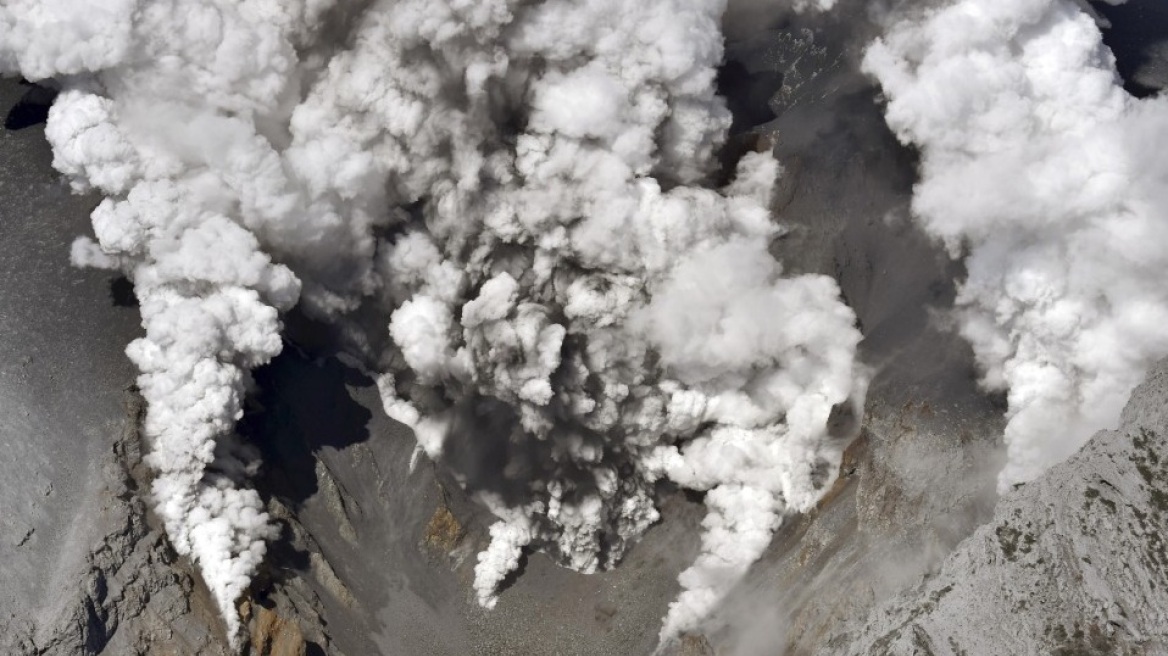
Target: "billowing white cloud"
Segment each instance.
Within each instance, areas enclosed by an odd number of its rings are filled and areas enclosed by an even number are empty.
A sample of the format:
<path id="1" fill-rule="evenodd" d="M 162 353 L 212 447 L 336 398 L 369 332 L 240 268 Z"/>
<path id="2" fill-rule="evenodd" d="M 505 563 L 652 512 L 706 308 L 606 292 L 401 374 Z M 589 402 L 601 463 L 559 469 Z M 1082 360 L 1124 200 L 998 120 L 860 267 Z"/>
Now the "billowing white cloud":
<path id="1" fill-rule="evenodd" d="M 720 191 L 703 187 L 730 117 L 713 91 L 714 69 L 721 57 L 718 2 L 679 1 L 645 4 L 552 2 L 460 19 L 419 32 L 413 20 L 422 9 L 409 2 L 386 4 L 386 14 L 366 24 L 359 47 L 340 56 L 304 106 L 329 105 L 322 113 L 369 117 L 373 125 L 322 122 L 314 139 L 352 144 L 336 153 L 369 153 L 368 165 L 393 182 L 399 202 L 422 202 L 421 216 L 405 222 L 400 237 L 381 247 L 392 336 L 401 354 L 380 382 L 387 412 L 415 428 L 422 448 L 432 458 L 457 463 L 451 453 L 497 448 L 508 455 L 503 472 L 456 471 L 501 518 L 475 572 L 479 601 L 493 606 L 496 585 L 516 566 L 523 548 L 542 549 L 566 565 L 585 572 L 610 567 L 656 518 L 653 484 L 662 479 L 710 493 L 705 556 L 681 578 L 686 591 L 666 619 L 663 640 L 695 628 L 760 553 L 785 513 L 810 508 L 834 473 L 839 447 L 824 435 L 831 408 L 863 394 L 854 362 L 858 333 L 833 281 L 819 276 L 785 277 L 767 247 L 781 232 L 770 214 L 771 191 L 781 169 L 767 154 L 744 157 L 734 182 Z M 487 402 L 506 406 L 506 421 L 465 420 L 468 407 Z"/>
<path id="2" fill-rule="evenodd" d="M 971 341 L 989 388 L 1008 392 L 1007 464 L 999 479 L 1002 488 L 1031 479 L 1076 450 L 1094 431 L 1114 424 L 1127 397 L 1151 363 L 1168 354 L 1168 335 L 1161 329 L 1168 316 L 1168 251 L 1160 247 L 1168 235 L 1168 162 L 1157 147 L 1168 135 L 1168 100 L 1136 100 L 1124 92 L 1096 23 L 1069 0 L 958 0 L 898 24 L 868 50 L 864 66 L 880 81 L 888 98 L 887 120 L 903 141 L 917 145 L 922 152 L 921 179 L 915 191 L 914 209 L 923 226 L 946 244 L 954 256 L 964 256 L 968 272 L 957 299 L 960 330 Z"/>
<path id="3" fill-rule="evenodd" d="M 839 444 L 825 433 L 832 408 L 863 396 L 862 379 L 854 363 L 859 334 L 833 280 L 818 275 L 787 276 L 768 248 L 782 232 L 769 211 L 780 166 L 767 154 L 749 153 L 725 188 L 710 188 L 730 114 L 714 89 L 724 0 L 544 0 L 380 0 L 345 9 L 347 34 L 322 38 L 328 1 L 167 0 L 110 6 L 110 29 L 92 33 L 45 28 L 32 4 L 0 10 L 0 25 L 42 30 L 36 43 L 0 42 L 0 67 L 60 78 L 64 89 L 47 125 L 57 167 L 80 189 L 95 188 L 109 196 L 93 214 L 96 239 L 74 244 L 75 263 L 124 269 L 136 284 L 147 334 L 127 351 L 140 369 L 156 504 L 176 549 L 195 558 L 234 636 L 239 628 L 233 605 L 256 570 L 272 532 L 258 495 L 244 486 L 253 464 L 231 433 L 250 382 L 248 372 L 281 351 L 279 313 L 296 305 L 357 332 L 347 313 L 382 317 L 379 334 L 358 343 L 391 345 L 373 357 L 387 414 L 413 428 L 423 454 L 447 465 L 499 520 L 476 568 L 475 594 L 488 607 L 526 549 L 537 549 L 583 573 L 611 567 L 658 517 L 654 500 L 660 480 L 708 493 L 702 556 L 681 578 L 684 591 L 664 622 L 663 641 L 695 628 L 760 554 L 785 514 L 810 508 L 837 470 Z"/>
<path id="4" fill-rule="evenodd" d="M 17 71 L 30 79 L 41 80 L 51 77 L 97 71 L 122 63 L 129 53 L 132 39 L 133 14 L 138 5 L 137 0 L 110 0 L 99 3 L 90 3 L 83 0 L 10 0 L 0 7 L 0 70 Z"/>
<path id="5" fill-rule="evenodd" d="M 234 603 L 249 584 L 274 533 L 257 493 L 242 486 L 255 467 L 254 458 L 231 436 L 250 383 L 249 370 L 281 352 L 279 311 L 290 309 L 300 297 L 301 283 L 288 267 L 273 260 L 271 242 L 286 244 L 277 233 L 310 224 L 295 187 L 265 130 L 287 121 L 289 99 L 295 100 L 298 64 L 296 52 L 311 8 L 287 2 L 278 7 L 262 2 L 53 2 L 12 2 L 0 9 L 0 68 L 38 79 L 56 75 L 63 90 L 50 112 L 46 135 L 54 151 L 54 165 L 80 190 L 95 188 L 109 197 L 92 213 L 96 240 L 80 239 L 71 252 L 77 264 L 121 269 L 134 281 L 146 334 L 126 350 L 141 372 L 138 382 L 148 407 L 144 430 L 149 450 L 145 460 L 155 470 L 152 498 L 175 548 L 196 562 L 235 640 L 240 626 Z"/>

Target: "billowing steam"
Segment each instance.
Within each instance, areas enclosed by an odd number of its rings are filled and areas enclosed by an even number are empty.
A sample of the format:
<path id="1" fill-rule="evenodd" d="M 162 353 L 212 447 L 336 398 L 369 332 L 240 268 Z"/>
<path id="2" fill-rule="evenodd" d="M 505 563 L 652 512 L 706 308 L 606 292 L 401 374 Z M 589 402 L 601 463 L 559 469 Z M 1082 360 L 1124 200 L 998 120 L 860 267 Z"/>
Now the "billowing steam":
<path id="1" fill-rule="evenodd" d="M 1029 480 L 1077 449 L 1096 430 L 1114 424 L 1127 397 L 1151 363 L 1168 354 L 1168 248 L 1168 162 L 1162 145 L 1168 141 L 1168 99 L 1137 100 L 1125 94 L 1096 24 L 1070 0 L 958 0 L 898 24 L 866 53 L 865 67 L 878 78 L 888 96 L 887 121 L 904 141 L 919 145 L 924 159 L 913 207 L 927 230 L 945 242 L 953 256 L 964 255 L 969 274 L 958 295 L 960 329 L 973 345 L 989 388 L 1009 391 L 1008 464 L 998 480 L 1002 488 Z"/>
<path id="2" fill-rule="evenodd" d="M 300 282 L 286 265 L 273 262 L 268 245 L 288 243 L 282 235 L 310 222 L 273 145 L 298 93 L 298 36 L 311 20 L 307 8 L 289 3 L 135 2 L 87 3 L 34 1 L 9 3 L 0 9 L 0 65 L 35 79 L 56 74 L 63 91 L 50 113 L 46 134 L 54 150 L 54 164 L 80 190 L 94 187 L 109 197 L 92 213 L 97 242 L 78 240 L 72 254 L 76 264 L 122 269 L 134 282 L 146 335 L 130 345 L 126 352 L 140 370 L 139 384 L 149 408 L 144 427 L 150 449 L 145 461 L 156 471 L 151 496 L 176 549 L 196 561 L 235 639 L 240 624 L 233 604 L 248 585 L 274 533 L 257 492 L 240 486 L 258 463 L 231 434 L 250 382 L 249 370 L 281 352 L 279 311 L 291 309 L 300 295 Z"/>
<path id="3" fill-rule="evenodd" d="M 54 76 L 63 89 L 47 128 L 57 166 L 80 189 L 95 187 L 108 197 L 92 215 L 96 238 L 74 246 L 75 263 L 122 269 L 134 281 L 147 334 L 127 350 L 141 370 L 156 506 L 177 549 L 197 562 L 234 636 L 239 628 L 233 604 L 249 583 L 273 534 L 259 498 L 244 482 L 256 463 L 232 434 L 253 369 L 281 351 L 279 313 L 299 303 L 317 316 L 341 322 L 377 363 L 386 411 L 415 430 L 423 453 L 447 465 L 499 519 L 476 569 L 475 590 L 487 607 L 525 548 L 537 548 L 580 572 L 610 567 L 657 518 L 654 497 L 662 482 L 708 492 L 702 555 L 681 577 L 683 592 L 664 622 L 663 640 L 693 628 L 758 558 L 785 513 L 810 508 L 837 468 L 840 444 L 826 433 L 830 412 L 864 394 L 854 360 L 859 335 L 833 281 L 821 276 L 786 277 L 767 247 L 781 232 L 768 211 L 779 166 L 768 154 L 748 154 L 725 189 L 709 188 L 730 116 L 712 83 L 722 52 L 719 22 L 726 0 L 543 0 L 377 0 L 370 2 L 211 0 L 88 3 L 20 0 L 0 8 L 0 68 L 37 79 Z M 791 3 L 826 9 L 832 1 Z"/>
<path id="4" fill-rule="evenodd" d="M 381 244 L 377 260 L 395 353 L 379 381 L 388 414 L 414 428 L 425 454 L 446 463 L 500 518 L 475 571 L 479 602 L 492 607 L 497 586 L 517 564 L 525 547 L 540 548 L 568 567 L 587 572 L 612 566 L 655 519 L 654 482 L 664 479 L 711 493 L 705 556 L 681 578 L 686 590 L 666 620 L 663 638 L 694 626 L 758 556 L 783 512 L 811 505 L 836 465 L 837 447 L 824 438 L 829 412 L 857 392 L 853 361 L 858 334 L 832 280 L 820 277 L 784 278 L 767 245 L 779 233 L 766 210 L 779 167 L 767 154 L 744 157 L 734 183 L 720 192 L 702 188 L 731 117 L 713 91 L 714 68 L 721 59 L 720 2 L 686 1 L 652 3 L 560 2 L 435 13 L 433 2 L 384 3 L 363 22 L 355 49 L 336 56 L 301 108 L 307 115 L 350 116 L 352 121 L 318 121 L 316 139 L 338 157 L 331 170 L 390 181 L 389 201 L 410 210 L 395 219 L 396 235 Z"/>

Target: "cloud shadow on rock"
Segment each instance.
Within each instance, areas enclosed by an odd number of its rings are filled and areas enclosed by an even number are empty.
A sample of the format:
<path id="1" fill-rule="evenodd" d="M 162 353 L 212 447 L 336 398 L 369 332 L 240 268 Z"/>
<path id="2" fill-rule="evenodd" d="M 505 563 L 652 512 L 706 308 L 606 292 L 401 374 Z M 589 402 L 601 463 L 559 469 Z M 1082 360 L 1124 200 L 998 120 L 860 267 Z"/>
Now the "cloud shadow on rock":
<path id="1" fill-rule="evenodd" d="M 4 124 L 5 129 L 15 131 L 43 124 L 47 121 L 49 110 L 58 93 L 50 88 L 38 85 L 22 80 L 21 84 L 26 85 L 28 89 L 15 105 L 11 107 L 6 116 Z"/>

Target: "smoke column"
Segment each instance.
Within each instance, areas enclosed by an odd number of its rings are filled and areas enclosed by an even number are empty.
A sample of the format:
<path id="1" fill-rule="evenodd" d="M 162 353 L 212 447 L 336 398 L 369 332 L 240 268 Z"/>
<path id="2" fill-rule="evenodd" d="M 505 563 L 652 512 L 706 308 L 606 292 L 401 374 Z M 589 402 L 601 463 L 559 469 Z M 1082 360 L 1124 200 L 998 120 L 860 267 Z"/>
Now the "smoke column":
<path id="1" fill-rule="evenodd" d="M 385 0 L 357 3 L 200 0 L 90 3 L 24 1 L 0 7 L 0 68 L 36 79 L 51 77 L 63 88 L 46 127 L 57 167 L 79 190 L 96 189 L 108 197 L 93 213 L 94 236 L 73 245 L 76 264 L 121 269 L 135 282 L 146 334 L 126 351 L 140 369 L 155 505 L 177 550 L 197 562 L 234 638 L 240 626 L 233 604 L 249 585 L 274 531 L 247 479 L 258 464 L 233 432 L 254 368 L 280 353 L 280 313 L 294 307 L 340 324 L 376 370 L 386 412 L 414 429 L 421 453 L 446 466 L 498 518 L 475 572 L 479 603 L 494 606 L 498 585 L 531 547 L 582 573 L 607 568 L 658 518 L 654 500 L 664 484 L 707 492 L 701 556 L 680 578 L 683 591 L 664 620 L 663 642 L 695 628 L 761 554 L 785 514 L 810 509 L 835 474 L 842 444 L 826 431 L 832 409 L 861 402 L 865 386 L 854 362 L 859 333 L 831 278 L 786 275 L 768 248 L 784 232 L 770 214 L 772 189 L 782 170 L 768 154 L 748 153 L 725 188 L 711 188 L 730 113 L 713 91 L 724 0 L 617 1 Z M 792 6 L 824 9 L 833 3 L 820 0 Z"/>
<path id="2" fill-rule="evenodd" d="M 904 142 L 917 145 L 922 153 L 921 178 L 915 191 L 914 210 L 925 229 L 945 243 L 953 257 L 964 257 L 968 272 L 957 301 L 960 330 L 973 346 L 988 388 L 1008 392 L 1007 465 L 998 480 L 1001 490 L 1031 479 L 1075 451 L 1098 429 L 1113 426 L 1126 399 L 1151 364 L 1168 353 L 1168 289 L 1163 285 L 1168 268 L 1167 160 L 1161 147 L 1168 135 L 1168 99 L 1137 100 L 1125 93 L 1095 22 L 1068 0 L 962 0 L 924 11 L 899 23 L 868 50 L 864 67 L 880 81 L 888 98 L 887 121 Z"/>

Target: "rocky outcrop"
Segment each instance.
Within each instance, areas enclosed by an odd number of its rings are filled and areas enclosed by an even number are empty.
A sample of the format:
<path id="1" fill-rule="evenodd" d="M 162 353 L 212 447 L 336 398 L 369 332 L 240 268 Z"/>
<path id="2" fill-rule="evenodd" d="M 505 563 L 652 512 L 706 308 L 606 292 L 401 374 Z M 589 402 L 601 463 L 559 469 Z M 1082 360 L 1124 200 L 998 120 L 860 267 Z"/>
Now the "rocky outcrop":
<path id="1" fill-rule="evenodd" d="M 12 629 L 0 636 L 0 652 L 24 656 L 88 656 L 100 654 L 198 654 L 224 656 L 230 654 L 212 602 L 187 563 L 176 556 L 160 528 L 154 525 L 139 492 L 140 454 L 138 427 L 143 407 L 141 397 L 132 389 L 125 391 L 125 417 L 104 468 L 106 484 L 99 494 L 103 501 L 99 516 L 89 518 L 93 525 L 111 527 L 85 557 L 85 565 L 72 587 L 62 590 L 62 610 L 57 617 L 26 616 L 13 622 Z"/>
<path id="2" fill-rule="evenodd" d="M 1123 414 L 1119 430 L 1099 432 L 1081 451 L 1034 482 L 1019 487 L 1000 500 L 992 521 L 978 529 L 947 558 L 938 573 L 877 608 L 862 628 L 837 635 L 819 653 L 832 654 L 961 656 L 968 654 L 1168 654 L 1168 364 L 1167 360 L 1155 368 L 1133 394 Z"/>
<path id="3" fill-rule="evenodd" d="M 246 624 L 249 635 L 250 656 L 306 656 L 307 646 L 302 632 L 297 623 L 260 604 L 244 601 L 240 608 L 241 617 Z"/>

